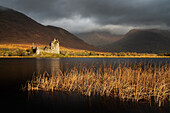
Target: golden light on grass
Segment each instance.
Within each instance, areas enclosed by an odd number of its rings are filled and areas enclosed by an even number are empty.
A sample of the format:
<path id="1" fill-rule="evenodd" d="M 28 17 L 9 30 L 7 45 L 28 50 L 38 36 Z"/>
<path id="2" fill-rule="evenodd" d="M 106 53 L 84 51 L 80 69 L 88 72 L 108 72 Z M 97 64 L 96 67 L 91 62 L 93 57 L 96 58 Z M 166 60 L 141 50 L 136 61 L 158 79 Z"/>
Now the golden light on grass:
<path id="1" fill-rule="evenodd" d="M 54 75 L 49 75 L 46 71 L 43 75 L 33 76 L 33 79 L 31 81 L 27 81 L 27 83 L 24 89 L 31 90 L 54 91 L 54 90 L 59 91 L 77 92 L 84 95 L 89 96 L 95 95 L 106 96 L 114 96 L 118 97 L 124 101 L 132 100 L 133 101 L 146 101 L 150 102 L 153 101 L 159 105 L 160 106 L 164 105 L 164 103 L 170 100 L 170 69 L 169 64 L 161 65 L 156 65 L 152 66 L 152 64 L 148 64 L 150 63 L 144 65 L 140 63 L 139 64 L 135 63 L 135 64 L 122 64 L 106 66 L 103 67 L 101 66 L 96 69 L 93 66 L 89 67 L 78 65 L 80 66 L 76 66 L 72 69 L 64 72 L 60 71 Z"/>
<path id="2" fill-rule="evenodd" d="M 30 44 L 0 44 L 0 48 L 3 48 L 14 49 L 18 48 L 26 50 L 27 49 L 29 49 L 33 46 Z"/>

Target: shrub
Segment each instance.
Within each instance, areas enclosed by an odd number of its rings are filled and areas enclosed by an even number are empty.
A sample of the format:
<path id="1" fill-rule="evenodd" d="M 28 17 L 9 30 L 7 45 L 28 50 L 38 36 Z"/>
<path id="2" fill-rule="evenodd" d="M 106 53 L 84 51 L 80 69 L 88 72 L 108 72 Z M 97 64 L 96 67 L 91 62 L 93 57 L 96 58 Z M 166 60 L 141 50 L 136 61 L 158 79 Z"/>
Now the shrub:
<path id="1" fill-rule="evenodd" d="M 89 56 L 89 54 L 87 50 L 85 50 L 85 56 Z"/>
<path id="2" fill-rule="evenodd" d="M 34 53 L 32 49 L 28 49 L 26 50 L 27 54 L 28 55 L 33 55 Z"/>
<path id="3" fill-rule="evenodd" d="M 16 49 L 17 55 L 18 56 L 22 56 L 21 50 L 18 48 Z"/>
<path id="4" fill-rule="evenodd" d="M 114 56 L 117 54 L 113 53 L 111 54 Z"/>
<path id="5" fill-rule="evenodd" d="M 12 56 L 18 56 L 18 53 L 15 51 L 13 51 L 12 54 Z"/>
<path id="6" fill-rule="evenodd" d="M 60 53 L 61 54 L 65 56 L 69 55 L 68 54 L 68 51 L 66 50 L 61 50 Z"/>
<path id="7" fill-rule="evenodd" d="M 170 56 L 170 53 L 166 53 L 163 55 L 167 56 Z"/>
<path id="8" fill-rule="evenodd" d="M 0 56 L 3 56 L 3 54 L 4 53 L 0 52 Z"/>
<path id="9" fill-rule="evenodd" d="M 11 51 L 8 51 L 8 56 L 12 56 L 13 55 Z"/>
<path id="10" fill-rule="evenodd" d="M 6 51 L 9 51 L 9 49 L 7 48 L 3 49 Z"/>
<path id="11" fill-rule="evenodd" d="M 126 56 L 124 52 L 120 52 L 120 56 Z"/>
<path id="12" fill-rule="evenodd" d="M 92 50 L 89 54 L 89 55 L 94 56 L 95 54 L 94 50 L 93 52 Z"/>

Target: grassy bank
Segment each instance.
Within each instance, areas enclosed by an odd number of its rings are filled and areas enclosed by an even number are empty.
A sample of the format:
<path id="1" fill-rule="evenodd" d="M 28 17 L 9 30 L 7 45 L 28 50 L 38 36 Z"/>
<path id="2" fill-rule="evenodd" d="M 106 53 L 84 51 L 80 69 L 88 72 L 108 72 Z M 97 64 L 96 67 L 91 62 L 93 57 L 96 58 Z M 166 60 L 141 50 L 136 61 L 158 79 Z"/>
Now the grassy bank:
<path id="1" fill-rule="evenodd" d="M 170 56 L 68 56 L 68 58 L 170 58 Z"/>
<path id="2" fill-rule="evenodd" d="M 92 66 L 91 67 L 87 67 L 82 65 L 76 66 L 72 69 L 64 72 L 60 71 L 58 73 L 50 75 L 49 74 L 45 72 L 44 74 L 36 76 L 33 76 L 32 80 L 27 82 L 24 88 L 22 89 L 25 89 L 29 91 L 31 90 L 54 91 L 54 90 L 59 91 L 77 92 L 84 95 L 89 96 L 95 95 L 119 97 L 121 100 L 125 101 L 129 101 L 129 100 L 138 102 L 141 101 L 145 101 L 149 102 L 153 101 L 159 105 L 159 106 L 163 106 L 165 102 L 169 101 L 170 99 L 170 64 L 160 65 L 143 64 L 139 63 L 140 64 L 125 64 L 121 65 L 121 64 L 102 67 L 102 66 L 98 67 L 97 69 Z"/>
<path id="3" fill-rule="evenodd" d="M 170 58 L 170 56 L 160 56 L 156 54 L 140 53 L 122 53 L 124 52 L 119 53 L 115 53 L 101 52 L 85 51 L 73 51 L 61 50 L 60 54 L 52 53 L 48 53 L 42 52 L 38 55 L 35 54 L 31 49 L 27 49 L 27 50 L 16 48 L 18 49 L 13 49 L 3 48 L 5 49 L 0 49 L 0 58 Z"/>
<path id="4" fill-rule="evenodd" d="M 0 56 L 0 58 L 170 58 L 170 56 L 70 56 L 56 55 L 46 55 L 44 56 Z"/>
<path id="5" fill-rule="evenodd" d="M 161 53 L 157 54 L 151 53 L 145 53 L 127 52 L 118 52 L 120 53 L 112 52 L 99 52 L 93 51 L 81 50 L 70 48 L 66 48 L 61 46 L 60 49 L 60 54 L 51 53 L 47 53 L 41 52 L 40 55 L 36 55 L 31 48 L 32 46 L 33 45 L 23 44 L 3 44 L 5 45 L 0 45 L 0 58 L 24 58 L 24 56 L 30 58 L 34 57 L 51 58 L 56 58 L 71 57 L 78 58 L 76 57 L 87 58 L 170 58 L 170 53 Z M 43 46 L 45 45 L 40 45 L 40 47 Z"/>

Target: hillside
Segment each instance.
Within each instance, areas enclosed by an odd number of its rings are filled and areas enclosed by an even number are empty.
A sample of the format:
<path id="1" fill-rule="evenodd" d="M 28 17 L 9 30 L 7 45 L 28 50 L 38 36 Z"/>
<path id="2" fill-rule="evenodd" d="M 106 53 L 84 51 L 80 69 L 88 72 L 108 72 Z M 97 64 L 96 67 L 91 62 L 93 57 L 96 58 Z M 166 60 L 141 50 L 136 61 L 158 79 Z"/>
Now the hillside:
<path id="1" fill-rule="evenodd" d="M 130 31 L 129 31 L 123 38 L 111 44 L 104 46 L 103 45 L 104 50 L 115 52 L 122 52 L 120 51 L 127 52 L 135 52 L 146 53 L 144 52 L 151 53 L 157 53 L 170 52 L 170 31 L 165 30 L 151 29 L 140 30 L 138 29 L 134 29 Z"/>
<path id="2" fill-rule="evenodd" d="M 108 32 L 96 31 L 94 32 L 80 33 L 76 35 L 85 42 L 91 45 L 98 47 L 105 45 L 111 44 L 112 43 L 122 38 L 122 36 L 120 35 L 115 35 Z"/>
<path id="3" fill-rule="evenodd" d="M 99 50 L 93 46 L 89 45 L 82 40 L 76 37 L 76 36 L 61 28 L 52 26 L 45 26 L 38 23 L 32 19 L 25 15 L 19 12 L 0 6 L 0 44 L 32 44 L 33 42 L 38 45 L 46 45 L 50 43 L 54 38 L 58 39 L 60 41 L 60 45 L 67 48 L 79 49 L 90 50 Z"/>

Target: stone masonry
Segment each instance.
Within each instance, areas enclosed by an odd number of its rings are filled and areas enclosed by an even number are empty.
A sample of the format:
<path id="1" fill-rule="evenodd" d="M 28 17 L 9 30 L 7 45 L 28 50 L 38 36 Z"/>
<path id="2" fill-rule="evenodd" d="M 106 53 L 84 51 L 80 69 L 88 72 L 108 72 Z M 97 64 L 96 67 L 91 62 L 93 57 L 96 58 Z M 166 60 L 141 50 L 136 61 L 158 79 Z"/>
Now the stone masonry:
<path id="1" fill-rule="evenodd" d="M 42 53 L 42 52 L 47 53 L 53 53 L 60 54 L 60 52 L 59 41 L 54 38 L 54 40 L 48 45 L 50 46 L 42 47 L 34 47 L 34 43 L 33 42 L 33 47 L 32 47 L 34 54 L 35 52 L 37 56 L 38 55 Z"/>

